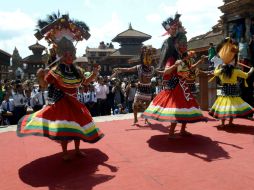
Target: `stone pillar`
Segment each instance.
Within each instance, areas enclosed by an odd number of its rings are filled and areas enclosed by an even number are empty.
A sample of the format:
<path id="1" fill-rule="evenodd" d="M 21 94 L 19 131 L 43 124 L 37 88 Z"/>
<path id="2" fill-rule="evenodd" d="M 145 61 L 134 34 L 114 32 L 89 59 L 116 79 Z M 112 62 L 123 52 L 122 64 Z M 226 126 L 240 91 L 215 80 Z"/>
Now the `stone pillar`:
<path id="1" fill-rule="evenodd" d="M 216 81 L 215 78 L 212 82 L 208 82 L 212 76 L 207 76 L 209 75 L 203 73 L 199 75 L 200 93 L 200 101 L 199 101 L 201 109 L 206 111 L 210 109 L 216 99 L 217 93 L 216 85 Z"/>

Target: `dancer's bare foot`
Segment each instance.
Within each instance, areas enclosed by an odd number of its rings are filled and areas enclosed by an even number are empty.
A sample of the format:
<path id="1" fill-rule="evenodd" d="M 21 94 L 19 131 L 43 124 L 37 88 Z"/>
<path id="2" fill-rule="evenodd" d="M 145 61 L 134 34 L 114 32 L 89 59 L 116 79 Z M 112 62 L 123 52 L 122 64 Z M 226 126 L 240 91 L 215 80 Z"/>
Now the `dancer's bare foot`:
<path id="1" fill-rule="evenodd" d="M 77 151 L 76 151 L 75 155 L 78 157 L 83 157 L 87 156 L 87 154 L 79 150 Z"/>
<path id="2" fill-rule="evenodd" d="M 177 139 L 181 137 L 173 133 L 169 133 L 168 135 L 168 139 Z"/>
<path id="3" fill-rule="evenodd" d="M 233 119 L 235 118 L 230 118 L 229 121 L 229 125 L 228 123 L 229 127 L 234 127 L 236 125 L 234 124 L 233 123 Z"/>
<path id="4" fill-rule="evenodd" d="M 64 154 L 62 157 L 63 160 L 66 161 L 70 161 L 71 159 L 70 155 L 68 154 Z"/>
<path id="5" fill-rule="evenodd" d="M 145 119 L 145 124 L 151 125 L 151 123 L 147 120 L 149 119 Z"/>
<path id="6" fill-rule="evenodd" d="M 248 120 L 250 120 L 254 121 L 254 117 L 252 116 L 247 117 Z"/>
<path id="7" fill-rule="evenodd" d="M 236 124 L 232 123 L 229 123 L 228 126 L 231 127 L 236 127 Z"/>
<path id="8" fill-rule="evenodd" d="M 187 137 L 192 136 L 192 133 L 186 131 L 182 131 L 178 134 L 183 137 Z"/>
<path id="9" fill-rule="evenodd" d="M 135 126 L 138 122 L 137 118 L 136 120 L 135 118 L 134 121 L 132 125 L 133 126 Z"/>
<path id="10" fill-rule="evenodd" d="M 224 123 L 223 125 L 221 125 L 217 126 L 217 130 L 223 130 L 225 127 Z"/>

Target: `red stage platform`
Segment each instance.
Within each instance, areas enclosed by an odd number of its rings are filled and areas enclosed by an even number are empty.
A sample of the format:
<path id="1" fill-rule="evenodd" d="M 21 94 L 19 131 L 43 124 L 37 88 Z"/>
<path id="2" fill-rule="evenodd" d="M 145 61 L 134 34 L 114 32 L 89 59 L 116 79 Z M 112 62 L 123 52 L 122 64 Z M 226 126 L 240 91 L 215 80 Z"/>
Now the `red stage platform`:
<path id="1" fill-rule="evenodd" d="M 219 121 L 212 120 L 207 123 L 188 124 L 188 131 L 192 132 L 194 136 L 177 139 L 168 139 L 167 136 L 168 129 L 166 127 L 169 123 L 161 123 L 153 121 L 151 126 L 141 126 L 137 127 L 131 126 L 133 120 L 125 120 L 105 122 L 98 123 L 98 127 L 106 134 L 102 140 L 95 144 L 82 143 L 81 148 L 87 153 L 87 157 L 83 158 L 76 158 L 72 152 L 73 159 L 69 162 L 62 161 L 61 156 L 61 149 L 60 145 L 46 138 L 40 137 L 28 137 L 20 138 L 16 136 L 15 132 L 10 132 L 0 133 L 0 190 L 29 190 L 33 189 L 66 190 L 164 190 L 254 190 L 254 122 L 249 120 L 238 119 L 234 122 L 239 125 L 233 128 L 228 128 L 224 131 L 218 131 L 215 126 L 219 124 Z M 71 142 L 68 149 L 73 149 L 74 145 Z M 143 125 L 145 122 L 140 120 L 140 124 Z"/>

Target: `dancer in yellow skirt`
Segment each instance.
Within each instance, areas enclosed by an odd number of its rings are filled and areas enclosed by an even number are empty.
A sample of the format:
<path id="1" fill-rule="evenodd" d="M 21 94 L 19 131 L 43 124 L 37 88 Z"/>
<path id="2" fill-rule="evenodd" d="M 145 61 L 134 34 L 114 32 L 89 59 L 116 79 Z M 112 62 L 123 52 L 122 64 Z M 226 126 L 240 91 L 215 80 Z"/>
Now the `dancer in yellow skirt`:
<path id="1" fill-rule="evenodd" d="M 248 104 L 244 101 L 242 99 L 239 95 L 239 88 L 237 82 L 237 78 L 241 78 L 246 79 L 254 72 L 253 66 L 248 73 L 244 72 L 237 68 L 233 65 L 237 52 L 237 47 L 230 38 L 226 38 L 220 46 L 222 47 L 219 52 L 219 57 L 223 60 L 223 64 L 220 65 L 215 69 L 214 74 L 216 76 L 221 80 L 222 86 L 222 91 L 220 96 L 216 100 L 209 112 L 209 114 L 213 117 L 221 120 L 221 126 L 217 127 L 220 129 L 224 127 L 226 118 L 229 118 L 229 125 L 232 126 L 233 124 L 233 119 L 239 117 L 243 117 L 249 114 L 254 112 L 254 109 Z"/>

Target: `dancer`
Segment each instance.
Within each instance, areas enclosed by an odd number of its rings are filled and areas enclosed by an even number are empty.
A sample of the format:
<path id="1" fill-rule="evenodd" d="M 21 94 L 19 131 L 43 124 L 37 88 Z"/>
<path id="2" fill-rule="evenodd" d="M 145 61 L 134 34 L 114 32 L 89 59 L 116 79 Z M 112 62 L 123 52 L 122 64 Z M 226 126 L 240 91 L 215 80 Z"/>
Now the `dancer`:
<path id="1" fill-rule="evenodd" d="M 225 125 L 225 120 L 229 117 L 229 126 L 234 126 L 233 121 L 234 118 L 247 116 L 252 113 L 254 113 L 254 109 L 247 103 L 243 101 L 239 94 L 239 88 L 237 84 L 237 78 L 241 78 L 246 79 L 254 72 L 254 67 L 251 68 L 248 73 L 242 71 L 234 66 L 236 59 L 238 48 L 233 42 L 230 38 L 226 38 L 222 43 L 217 46 L 221 47 L 219 50 L 219 57 L 223 60 L 223 64 L 220 65 L 215 69 L 214 74 L 216 76 L 221 80 L 222 86 L 222 91 L 220 96 L 216 100 L 209 112 L 210 115 L 215 118 L 221 120 L 221 125 L 217 129 L 222 129 Z M 246 80 L 245 85 L 247 86 Z"/>
<path id="2" fill-rule="evenodd" d="M 204 73 L 204 72 L 198 69 L 198 65 L 203 64 L 208 57 L 204 55 L 202 55 L 200 60 L 196 61 L 194 59 L 196 55 L 195 51 L 188 51 L 186 55 L 185 53 L 182 59 L 183 62 L 184 63 L 177 67 L 178 73 L 178 75 L 180 75 L 184 78 L 185 78 L 189 88 L 191 92 L 194 96 L 197 94 L 197 89 L 195 84 L 196 78 L 199 74 L 200 73 Z"/>
<path id="3" fill-rule="evenodd" d="M 155 120 L 164 121 L 168 121 L 172 123 L 169 130 L 169 138 L 175 138 L 180 137 L 175 135 L 175 130 L 177 123 L 182 123 L 180 134 L 180 136 L 188 136 L 192 134 L 186 131 L 186 127 L 187 123 L 191 123 L 201 121 L 206 121 L 206 119 L 203 115 L 199 107 L 189 89 L 184 77 L 180 75 L 181 71 L 177 72 L 178 66 L 184 63 L 181 59 L 186 56 L 187 46 L 187 39 L 185 34 L 186 32 L 181 23 L 179 19 L 181 15 L 176 14 L 174 18 L 170 18 L 163 22 L 162 24 L 165 29 L 170 36 L 163 44 L 161 54 L 159 65 L 159 68 L 164 69 L 163 82 L 166 88 L 158 94 L 153 100 L 149 106 L 145 111 L 142 116 L 145 118 L 150 118 Z"/>
<path id="4" fill-rule="evenodd" d="M 69 160 L 70 157 L 67 151 L 67 144 L 72 140 L 74 140 L 75 146 L 75 152 L 77 156 L 84 156 L 85 154 L 79 150 L 80 140 L 90 143 L 94 143 L 101 139 L 103 136 L 102 132 L 97 128 L 89 112 L 85 106 L 77 100 L 77 88 L 81 85 L 86 85 L 96 78 L 100 69 L 99 67 L 95 67 L 92 74 L 89 78 L 85 78 L 82 72 L 73 63 L 75 56 L 76 50 L 71 40 L 79 41 L 88 36 L 82 34 L 87 34 L 84 25 L 80 25 L 80 21 L 77 23 L 69 19 L 68 15 L 64 15 L 38 31 L 42 33 L 46 33 L 46 38 L 50 43 L 55 45 L 58 58 L 58 60 L 52 64 L 50 70 L 46 70 L 40 69 L 37 74 L 38 76 L 40 85 L 44 86 L 48 86 L 48 104 L 40 110 L 30 115 L 27 115 L 20 120 L 18 124 L 17 134 L 20 136 L 33 135 L 44 136 L 61 143 L 64 160 Z"/>
<path id="5" fill-rule="evenodd" d="M 135 125 L 138 121 L 137 114 L 138 112 L 142 112 L 147 108 L 150 103 L 152 99 L 152 97 L 151 80 L 155 72 L 155 68 L 151 65 L 153 60 L 153 55 L 155 54 L 156 50 L 157 49 L 150 47 L 152 46 L 145 46 L 141 48 L 140 60 L 141 64 L 138 65 L 130 68 L 115 68 L 113 71 L 117 74 L 127 72 L 137 72 L 139 81 L 137 85 L 136 84 L 137 88 L 134 100 L 133 107 L 134 121 L 133 125 Z M 145 119 L 145 124 L 150 124 L 148 120 L 149 119 Z"/>

